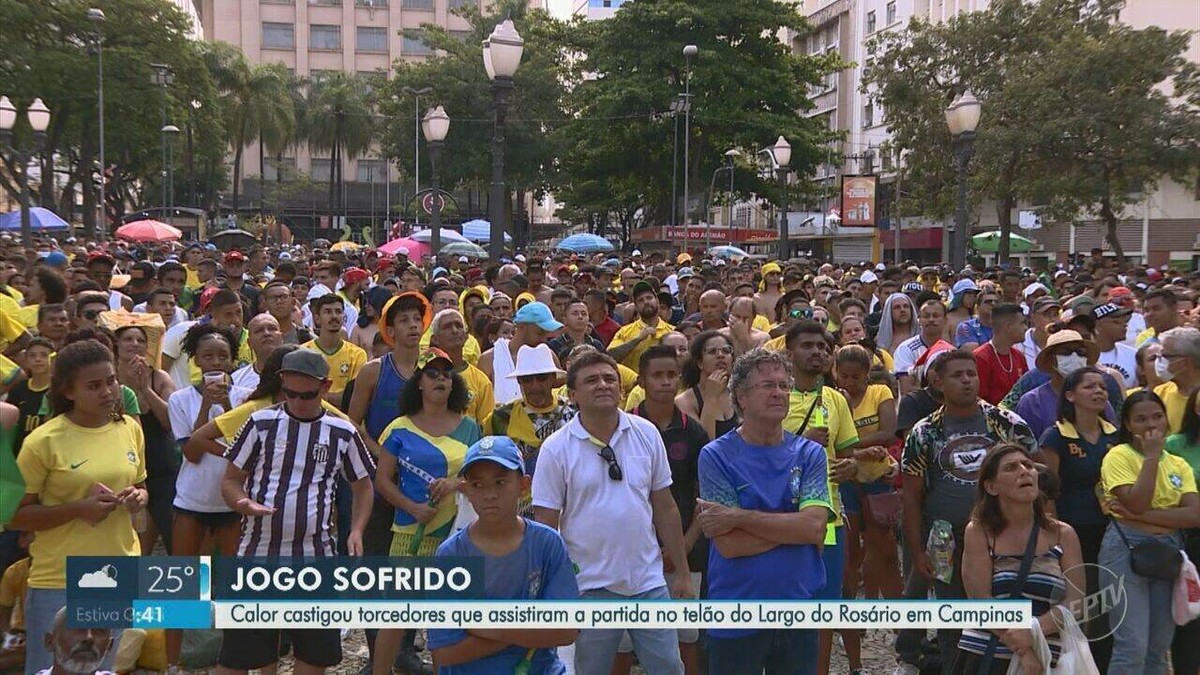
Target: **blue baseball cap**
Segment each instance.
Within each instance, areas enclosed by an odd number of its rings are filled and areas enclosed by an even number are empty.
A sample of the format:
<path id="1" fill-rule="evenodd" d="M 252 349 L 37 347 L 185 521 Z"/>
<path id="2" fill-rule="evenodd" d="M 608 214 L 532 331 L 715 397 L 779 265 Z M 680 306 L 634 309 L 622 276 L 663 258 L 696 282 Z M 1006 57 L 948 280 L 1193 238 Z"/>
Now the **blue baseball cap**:
<path id="1" fill-rule="evenodd" d="M 61 268 L 66 267 L 69 261 L 65 253 L 58 251 L 52 251 L 44 258 L 45 264 L 55 267 Z"/>
<path id="2" fill-rule="evenodd" d="M 563 324 L 555 320 L 549 307 L 543 303 L 534 301 L 525 305 L 518 310 L 514 317 L 514 324 L 533 324 L 545 331 L 551 332 L 563 329 Z"/>
<path id="3" fill-rule="evenodd" d="M 465 456 L 464 462 L 458 473 L 461 478 L 472 464 L 483 461 L 490 461 L 498 464 L 507 469 L 525 472 L 523 459 L 520 451 L 512 439 L 505 436 L 487 436 L 482 438 L 469 448 Z"/>

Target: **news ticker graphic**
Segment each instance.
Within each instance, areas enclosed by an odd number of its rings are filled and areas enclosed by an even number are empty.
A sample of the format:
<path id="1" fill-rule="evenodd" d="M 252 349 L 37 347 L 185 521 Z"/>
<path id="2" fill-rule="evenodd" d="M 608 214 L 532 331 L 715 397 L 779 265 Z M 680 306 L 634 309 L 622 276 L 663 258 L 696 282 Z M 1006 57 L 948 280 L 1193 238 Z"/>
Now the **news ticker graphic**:
<path id="1" fill-rule="evenodd" d="M 281 559 L 214 557 L 68 557 L 67 564 L 68 625 L 73 627 L 140 628 L 505 628 L 780 628 L 1010 628 L 1027 626 L 1033 612 L 1029 601 L 790 601 L 638 600 L 512 601 L 483 599 L 484 560 L 477 558 L 366 558 Z"/>

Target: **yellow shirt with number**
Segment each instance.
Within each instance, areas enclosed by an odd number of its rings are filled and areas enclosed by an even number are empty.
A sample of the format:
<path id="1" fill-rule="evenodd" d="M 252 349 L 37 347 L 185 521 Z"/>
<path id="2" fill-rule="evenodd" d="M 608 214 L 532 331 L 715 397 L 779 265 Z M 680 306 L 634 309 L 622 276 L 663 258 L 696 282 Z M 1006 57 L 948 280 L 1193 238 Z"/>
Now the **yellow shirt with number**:
<path id="1" fill-rule="evenodd" d="M 356 378 L 362 367 L 369 359 L 365 351 L 360 347 L 343 339 L 339 348 L 332 353 L 326 352 L 314 339 L 300 346 L 312 350 L 321 354 L 329 366 L 329 377 L 332 383 L 330 389 L 333 394 L 343 392 L 350 382 Z"/>
<path id="2" fill-rule="evenodd" d="M 1154 509 L 1164 509 L 1178 507 L 1184 494 L 1197 492 L 1195 475 L 1190 465 L 1182 458 L 1164 451 L 1160 459 L 1154 489 L 1149 508 Z M 1110 449 L 1103 458 L 1101 469 L 1101 482 L 1103 486 L 1105 501 L 1115 498 L 1114 489 L 1123 486 L 1132 485 L 1136 482 L 1144 461 L 1144 456 L 1129 444 L 1120 444 Z"/>
<path id="3" fill-rule="evenodd" d="M 810 417 L 808 413 L 816 402 L 818 391 L 798 391 L 793 389 L 789 395 L 789 412 L 783 423 L 784 430 L 791 433 L 798 433 L 806 417 L 810 418 L 806 429 L 823 427 L 828 429 L 828 441 L 826 445 L 827 459 L 831 468 L 839 453 L 846 450 L 858 442 L 859 438 L 851 411 L 845 397 L 838 391 L 828 386 L 823 386 L 820 391 L 821 404 L 816 407 Z M 829 487 L 832 507 L 838 517 L 832 526 L 841 526 L 843 521 L 841 503 L 836 484 L 830 478 Z"/>
<path id="4" fill-rule="evenodd" d="M 71 422 L 67 415 L 59 415 L 42 424 L 25 438 L 17 463 L 26 484 L 26 494 L 36 495 L 43 506 L 57 506 L 82 500 L 92 495 L 98 484 L 116 493 L 145 481 L 144 439 L 141 427 L 136 418 L 126 416 L 97 428 L 82 427 Z M 138 556 L 140 547 L 129 511 L 124 506 L 119 506 L 95 526 L 80 519 L 73 519 L 61 525 L 37 532 L 29 551 L 34 563 L 29 576 L 29 587 L 41 589 L 64 589 L 66 585 L 66 556 Z"/>
<path id="5" fill-rule="evenodd" d="M 1154 393 L 1160 397 L 1165 405 L 1169 428 L 1167 435 L 1175 434 L 1182 432 L 1183 419 L 1187 404 L 1188 396 L 1180 392 L 1178 385 L 1171 380 L 1154 388 Z"/>
<path id="6" fill-rule="evenodd" d="M 660 319 L 651 337 L 642 341 L 619 362 L 636 373 L 641 355 L 651 347 L 660 343 L 662 338 L 668 333 L 674 330 L 673 326 Z M 631 323 L 620 328 L 616 333 L 608 346 L 608 350 L 611 351 L 624 344 L 634 341 L 648 325 L 639 318 Z"/>

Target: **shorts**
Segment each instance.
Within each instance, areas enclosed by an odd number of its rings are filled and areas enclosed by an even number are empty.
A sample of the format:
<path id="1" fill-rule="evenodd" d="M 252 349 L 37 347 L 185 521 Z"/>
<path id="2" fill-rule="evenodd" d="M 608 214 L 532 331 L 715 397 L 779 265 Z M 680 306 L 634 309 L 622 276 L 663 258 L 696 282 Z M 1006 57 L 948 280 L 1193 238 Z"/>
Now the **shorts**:
<path id="1" fill-rule="evenodd" d="M 878 480 L 868 483 L 843 483 L 838 486 L 839 495 L 846 514 L 857 514 L 862 512 L 864 499 L 866 495 L 882 494 L 893 492 L 894 488 L 890 480 Z"/>
<path id="2" fill-rule="evenodd" d="M 340 664 L 342 657 L 340 629 L 271 629 L 254 628 L 250 629 L 224 629 L 221 647 L 217 662 L 220 666 L 236 670 L 249 670 L 262 668 L 277 661 L 281 652 L 281 633 L 286 632 L 290 639 L 296 660 L 311 666 L 326 668 Z"/>
<path id="3" fill-rule="evenodd" d="M 222 529 L 240 522 L 242 518 L 241 514 L 234 511 L 212 512 L 204 512 L 192 511 L 174 505 L 173 510 L 177 516 L 186 516 L 199 523 L 201 527 L 211 532 Z"/>

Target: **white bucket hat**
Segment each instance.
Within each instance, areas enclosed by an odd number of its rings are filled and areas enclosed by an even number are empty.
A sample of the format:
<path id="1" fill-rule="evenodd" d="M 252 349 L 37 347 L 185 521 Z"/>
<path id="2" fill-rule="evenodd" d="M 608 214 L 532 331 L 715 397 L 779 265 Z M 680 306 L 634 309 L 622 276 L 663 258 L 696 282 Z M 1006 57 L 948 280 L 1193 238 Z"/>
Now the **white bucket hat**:
<path id="1" fill-rule="evenodd" d="M 544 343 L 533 347 L 526 345 L 521 346 L 518 353 L 514 370 L 505 377 L 510 378 L 518 378 L 524 376 L 546 374 L 566 375 L 565 373 L 555 365 L 553 354 L 549 346 Z"/>

